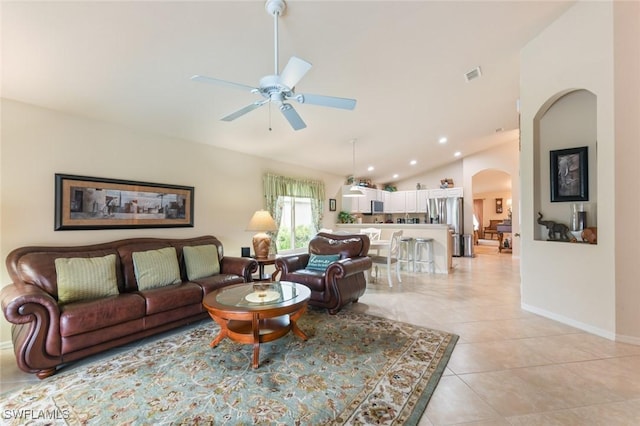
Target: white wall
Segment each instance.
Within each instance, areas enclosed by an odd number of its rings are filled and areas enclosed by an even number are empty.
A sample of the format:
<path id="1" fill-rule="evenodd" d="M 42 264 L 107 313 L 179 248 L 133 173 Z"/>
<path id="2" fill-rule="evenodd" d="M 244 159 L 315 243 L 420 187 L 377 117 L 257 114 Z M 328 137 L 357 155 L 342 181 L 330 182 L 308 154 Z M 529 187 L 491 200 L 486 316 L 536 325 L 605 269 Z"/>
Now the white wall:
<path id="1" fill-rule="evenodd" d="M 614 159 L 615 145 L 613 111 L 613 7 L 611 2 L 579 2 L 524 47 L 521 56 L 521 106 L 522 240 L 522 304 L 525 308 L 610 338 L 615 338 L 615 247 L 614 240 L 615 198 Z M 598 245 L 559 243 L 534 240 L 535 207 L 533 189 L 535 184 L 534 169 L 535 155 L 549 155 L 535 152 L 534 120 L 536 115 L 549 101 L 568 91 L 583 88 L 595 94 L 597 101 L 597 194 L 599 233 Z"/>
<path id="2" fill-rule="evenodd" d="M 239 256 L 241 246 L 251 246 L 252 232 L 244 231 L 253 212 L 263 207 L 262 175 L 267 172 L 289 176 L 324 180 L 327 198 L 336 198 L 344 178 L 289 164 L 270 161 L 201 144 L 142 133 L 9 100 L 2 100 L 0 195 L 0 258 L 5 259 L 11 249 L 27 245 L 61 245 L 88 244 L 132 237 L 187 237 L 212 234 L 223 242 L 226 255 Z M 54 173 L 59 173 L 195 186 L 195 226 L 190 228 L 74 231 L 54 231 Z M 0 321 L 0 342 L 10 341 L 10 326 L 3 317 Z M 334 212 L 328 212 L 328 202 L 325 206 L 324 227 L 331 228 L 336 221 Z M 0 284 L 4 286 L 10 282 L 6 270 L 3 266 Z"/>
<path id="3" fill-rule="evenodd" d="M 616 335 L 619 340 L 640 344 L 640 291 L 640 263 L 637 256 L 640 237 L 640 119 L 640 25 L 640 1 L 614 2 L 614 43 L 615 129 L 616 148 L 615 153 L 615 229 Z"/>
<path id="4" fill-rule="evenodd" d="M 416 190 L 416 183 L 420 183 L 423 189 L 435 189 L 440 188 L 440 180 L 446 178 L 451 178 L 454 182 L 454 187 L 461 187 L 463 184 L 463 178 L 462 161 L 458 160 L 448 164 L 419 175 L 397 182 L 397 190 Z"/>

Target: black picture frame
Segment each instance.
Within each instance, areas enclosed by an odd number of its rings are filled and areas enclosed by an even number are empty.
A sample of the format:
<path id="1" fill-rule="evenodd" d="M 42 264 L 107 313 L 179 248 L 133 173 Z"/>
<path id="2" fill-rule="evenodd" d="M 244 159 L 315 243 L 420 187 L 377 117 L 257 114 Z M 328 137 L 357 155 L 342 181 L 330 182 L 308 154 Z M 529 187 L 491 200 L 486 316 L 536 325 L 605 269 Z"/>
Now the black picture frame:
<path id="1" fill-rule="evenodd" d="M 335 211 L 337 210 L 336 203 L 336 199 L 329 199 L 329 210 L 331 211 Z"/>
<path id="2" fill-rule="evenodd" d="M 588 146 L 550 151 L 550 202 L 585 201 L 589 201 L 588 168 Z"/>
<path id="3" fill-rule="evenodd" d="M 94 177 L 60 174 L 55 174 L 55 230 L 84 230 L 186 227 L 194 227 L 194 187 Z"/>

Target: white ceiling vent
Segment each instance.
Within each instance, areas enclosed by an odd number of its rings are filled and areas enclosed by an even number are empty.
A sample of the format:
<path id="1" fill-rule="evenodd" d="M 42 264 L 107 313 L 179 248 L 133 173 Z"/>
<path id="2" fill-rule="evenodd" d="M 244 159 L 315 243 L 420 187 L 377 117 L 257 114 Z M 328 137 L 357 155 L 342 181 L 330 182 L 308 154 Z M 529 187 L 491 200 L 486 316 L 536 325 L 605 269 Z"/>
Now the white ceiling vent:
<path id="1" fill-rule="evenodd" d="M 482 76 L 481 70 L 479 66 L 477 66 L 465 74 L 465 78 L 467 82 L 471 82 L 470 81 L 478 78 Z"/>

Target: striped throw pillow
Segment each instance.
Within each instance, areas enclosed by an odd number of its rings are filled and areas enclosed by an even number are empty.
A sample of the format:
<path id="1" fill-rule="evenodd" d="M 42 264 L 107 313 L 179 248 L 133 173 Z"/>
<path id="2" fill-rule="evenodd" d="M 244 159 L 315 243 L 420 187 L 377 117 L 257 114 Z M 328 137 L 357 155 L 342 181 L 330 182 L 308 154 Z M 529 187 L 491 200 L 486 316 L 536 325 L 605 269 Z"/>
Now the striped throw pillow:
<path id="1" fill-rule="evenodd" d="M 59 303 L 63 304 L 77 301 L 95 299 L 119 294 L 117 285 L 116 270 L 116 258 L 114 253 L 103 257 L 75 258 L 59 258 L 55 259 L 55 266 L 57 278 L 58 297 Z"/>
<path id="2" fill-rule="evenodd" d="M 145 252 L 134 252 L 132 256 L 134 265 L 134 271 L 139 291 L 147 290 L 172 284 L 176 284 L 181 282 L 179 267 L 175 248 L 171 247 L 161 249 L 144 251 Z"/>
<path id="3" fill-rule="evenodd" d="M 219 274 L 220 270 L 217 245 L 211 244 L 210 245 L 186 246 L 183 249 L 185 264 L 188 280 L 194 280 Z"/>

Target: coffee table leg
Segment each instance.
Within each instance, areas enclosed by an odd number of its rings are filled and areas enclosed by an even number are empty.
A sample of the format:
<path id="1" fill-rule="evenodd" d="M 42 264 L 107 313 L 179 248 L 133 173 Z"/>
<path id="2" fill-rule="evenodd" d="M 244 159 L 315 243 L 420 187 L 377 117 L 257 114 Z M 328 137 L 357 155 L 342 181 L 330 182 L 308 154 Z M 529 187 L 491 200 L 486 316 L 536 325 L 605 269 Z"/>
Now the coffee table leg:
<path id="1" fill-rule="evenodd" d="M 224 320 L 226 319 L 216 317 L 216 316 L 210 314 L 211 317 L 214 321 L 220 325 L 220 331 L 216 338 L 210 343 L 210 347 L 214 347 L 218 345 L 224 338 L 228 336 L 227 331 L 228 333 L 227 320 Z"/>
<path id="2" fill-rule="evenodd" d="M 259 366 L 259 353 L 260 337 L 259 318 L 258 314 L 254 314 L 252 317 L 253 346 L 253 357 L 252 368 L 256 370 Z"/>
<path id="3" fill-rule="evenodd" d="M 291 331 L 292 329 L 293 333 L 305 341 L 308 340 L 308 336 L 299 328 L 297 324 L 297 320 L 306 312 L 307 307 L 306 304 L 303 308 L 296 312 L 290 315 Z"/>

